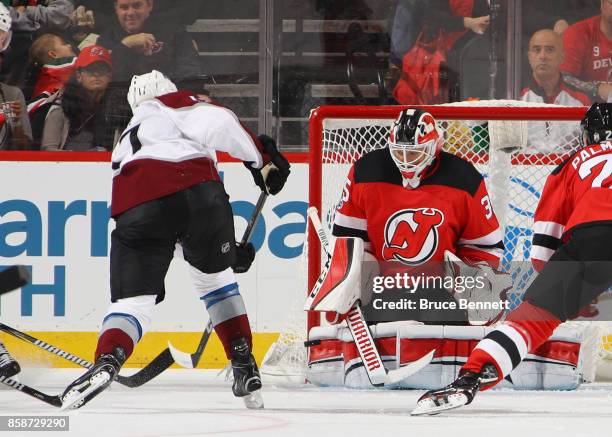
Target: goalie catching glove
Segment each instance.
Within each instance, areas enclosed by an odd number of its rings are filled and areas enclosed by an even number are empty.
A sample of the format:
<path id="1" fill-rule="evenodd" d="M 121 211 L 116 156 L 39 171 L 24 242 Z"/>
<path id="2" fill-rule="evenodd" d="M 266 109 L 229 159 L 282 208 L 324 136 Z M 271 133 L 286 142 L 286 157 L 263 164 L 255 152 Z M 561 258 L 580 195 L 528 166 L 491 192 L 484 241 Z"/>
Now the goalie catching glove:
<path id="1" fill-rule="evenodd" d="M 269 163 L 264 159 L 264 164 L 261 169 L 252 168 L 252 162 L 245 162 L 245 166 L 249 169 L 257 186 L 264 192 L 274 195 L 280 192 L 284 186 L 290 173 L 290 165 L 286 158 L 278 151 L 275 141 L 270 137 L 266 135 L 260 135 L 258 139 L 262 146 L 264 154 L 269 156 Z"/>

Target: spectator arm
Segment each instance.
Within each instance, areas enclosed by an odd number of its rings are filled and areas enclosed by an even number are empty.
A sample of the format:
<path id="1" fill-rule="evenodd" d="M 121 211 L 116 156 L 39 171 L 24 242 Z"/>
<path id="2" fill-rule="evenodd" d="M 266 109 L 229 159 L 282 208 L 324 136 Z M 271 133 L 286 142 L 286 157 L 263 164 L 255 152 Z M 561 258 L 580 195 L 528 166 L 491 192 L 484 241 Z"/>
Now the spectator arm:
<path id="1" fill-rule="evenodd" d="M 598 95 L 599 82 L 590 82 L 584 81 L 573 75 L 565 72 L 563 72 L 562 75 L 564 81 L 586 94 L 593 99 L 597 99 Z"/>
<path id="2" fill-rule="evenodd" d="M 424 23 L 432 23 L 436 27 L 441 28 L 449 32 L 456 32 L 465 30 L 463 21 L 463 17 L 452 15 L 448 2 L 448 0 L 430 0 L 426 5 Z"/>
<path id="3" fill-rule="evenodd" d="M 68 130 L 68 121 L 63 112 L 60 106 L 54 106 L 50 109 L 46 118 L 41 141 L 41 150 L 57 150 L 63 148 L 64 145 L 67 138 Z"/>
<path id="4" fill-rule="evenodd" d="M 67 29 L 71 26 L 71 15 L 74 9 L 73 3 L 69 0 L 49 0 L 48 6 L 28 6 L 24 13 L 20 13 L 11 7 L 12 29 L 19 31 L 35 31 L 43 27 L 62 30 Z"/>

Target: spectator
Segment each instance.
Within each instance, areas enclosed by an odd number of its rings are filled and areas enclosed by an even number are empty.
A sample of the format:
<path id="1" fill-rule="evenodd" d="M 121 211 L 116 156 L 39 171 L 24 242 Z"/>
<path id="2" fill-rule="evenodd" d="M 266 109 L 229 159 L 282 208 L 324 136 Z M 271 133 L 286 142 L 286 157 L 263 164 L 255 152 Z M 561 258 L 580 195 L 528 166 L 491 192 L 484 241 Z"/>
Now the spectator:
<path id="1" fill-rule="evenodd" d="M 563 34 L 563 39 L 566 57 L 561 67 L 565 81 L 590 96 L 595 101 L 612 101 L 612 63 L 609 58 L 612 51 L 612 0 L 600 0 L 600 15 L 595 16 L 578 22 L 570 26 Z"/>
<path id="2" fill-rule="evenodd" d="M 97 43 L 111 50 L 114 68 L 114 80 L 126 82 L 130 81 L 133 75 L 143 74 L 155 69 L 165 74 L 180 86 L 191 88 L 183 82 L 198 79 L 201 74 L 200 60 L 193 41 L 184 28 L 177 28 L 162 24 L 156 25 L 149 18 L 153 10 L 153 0 L 114 0 L 116 23 L 110 28 L 102 32 Z"/>
<path id="3" fill-rule="evenodd" d="M 41 148 L 45 150 L 104 150 L 112 146 L 110 139 L 105 136 L 106 120 L 106 113 L 105 94 L 112 77 L 112 63 L 110 53 L 104 48 L 100 46 L 90 46 L 82 50 L 77 58 L 75 65 L 76 70 L 66 84 L 65 88 L 57 93 L 57 97 L 47 114 L 42 135 Z"/>
<path id="4" fill-rule="evenodd" d="M 35 37 L 35 32 L 43 30 L 59 32 L 67 30 L 71 25 L 70 16 L 74 8 L 73 3 L 69 0 L 40 0 L 34 1 L 12 0 L 13 6 L 9 7 L 13 23 L 12 27 L 13 37 L 10 48 L 7 52 L 4 60 L 2 74 L 7 83 L 23 87 L 25 80 L 29 49 Z M 31 6 L 32 2 L 37 4 Z"/>
<path id="5" fill-rule="evenodd" d="M 490 20 L 488 3 L 484 0 L 467 1 L 431 0 L 399 0 L 393 21 L 391 33 L 391 43 L 390 64 L 401 68 L 402 60 L 404 56 L 412 47 L 416 41 L 418 36 L 423 30 L 426 34 L 425 40 L 432 40 L 442 30 L 450 34 L 449 47 L 468 30 L 478 34 L 483 34 L 488 28 Z"/>
<path id="6" fill-rule="evenodd" d="M 564 59 L 564 53 L 561 36 L 549 29 L 543 29 L 534 33 L 529 42 L 528 57 L 533 76 L 528 86 L 521 92 L 521 100 L 529 102 L 557 104 L 567 106 L 588 106 L 592 103 L 586 95 L 565 82 L 561 75 L 560 66 Z M 528 126 L 530 148 L 542 152 L 567 151 L 573 150 L 577 146 L 580 129 L 578 123 L 560 122 L 530 122 Z"/>
<path id="7" fill-rule="evenodd" d="M 16 6 L 10 7 L 11 17 L 13 21 L 13 31 L 18 32 L 34 32 L 40 30 L 41 28 L 59 30 L 67 30 L 71 25 L 71 21 L 70 17 L 74 9 L 74 6 L 71 0 L 38 0 L 36 5 L 32 6 L 30 1 L 26 2 L 21 0 L 13 0 L 12 3 Z"/>
<path id="8" fill-rule="evenodd" d="M 76 54 L 71 44 L 61 37 L 55 34 L 50 33 L 46 33 L 37 38 L 32 45 L 30 49 L 30 58 L 31 64 L 40 66 L 40 70 L 37 79 L 32 95 L 37 99 L 43 97 L 48 97 L 59 89 L 62 88 L 74 71 L 75 67 Z"/>
<path id="9" fill-rule="evenodd" d="M 486 0 L 434 0 L 430 1 L 420 0 L 399 0 L 391 32 L 391 49 L 389 69 L 386 75 L 387 89 L 393 93 L 398 102 L 407 104 L 424 103 L 440 103 L 440 100 L 447 101 L 444 90 L 446 86 L 441 77 L 447 72 L 437 71 L 420 72 L 420 68 L 426 71 L 429 67 L 438 70 L 435 64 L 428 67 L 418 67 L 419 63 L 414 57 L 418 57 L 414 50 L 426 46 L 431 55 L 428 62 L 439 62 L 442 68 L 447 64 L 447 55 L 457 42 L 465 36 L 469 30 L 481 36 L 488 28 L 490 23 L 489 6 Z M 431 88 L 443 90 L 435 101 L 423 97 L 429 95 L 424 90 L 423 77 L 434 77 L 433 83 L 429 82 Z"/>
<path id="10" fill-rule="evenodd" d="M 14 150 L 27 149 L 31 144 L 31 130 L 29 121 L 26 110 L 25 101 L 23 94 L 18 88 L 0 83 L 0 150 Z M 0 4 L 0 52 L 4 52 L 10 44 L 12 32 L 12 20 L 9 12 L 3 4 Z"/>

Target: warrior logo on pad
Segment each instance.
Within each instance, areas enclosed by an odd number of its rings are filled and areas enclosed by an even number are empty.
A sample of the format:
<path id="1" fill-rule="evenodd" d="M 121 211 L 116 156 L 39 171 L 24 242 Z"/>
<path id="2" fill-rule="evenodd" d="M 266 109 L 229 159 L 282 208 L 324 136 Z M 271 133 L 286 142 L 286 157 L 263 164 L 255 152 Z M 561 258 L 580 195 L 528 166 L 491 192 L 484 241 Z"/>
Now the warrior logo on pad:
<path id="1" fill-rule="evenodd" d="M 411 266 L 422 264 L 431 258 L 437 249 L 439 240 L 438 227 L 444 222 L 444 214 L 437 209 L 429 208 L 421 208 L 419 209 L 409 209 L 398 211 L 389 218 L 385 226 L 384 234 L 385 242 L 382 252 L 383 259 L 391 261 L 395 260 Z"/>

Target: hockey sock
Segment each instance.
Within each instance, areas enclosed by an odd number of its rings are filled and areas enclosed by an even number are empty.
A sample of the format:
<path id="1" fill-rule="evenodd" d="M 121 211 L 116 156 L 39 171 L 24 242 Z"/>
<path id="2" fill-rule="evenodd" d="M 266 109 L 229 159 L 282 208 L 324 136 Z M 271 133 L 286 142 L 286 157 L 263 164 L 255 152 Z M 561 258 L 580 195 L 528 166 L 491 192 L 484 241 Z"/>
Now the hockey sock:
<path id="1" fill-rule="evenodd" d="M 107 353 L 112 353 L 115 347 L 122 347 L 125 353 L 126 357 L 130 356 L 136 343 L 142 338 L 142 328 L 140 323 L 137 318 L 129 314 L 121 313 L 110 313 L 104 319 L 95 355 L 96 359 L 101 355 Z"/>
<path id="2" fill-rule="evenodd" d="M 241 315 L 225 321 L 215 326 L 214 328 L 224 348 L 227 358 L 231 360 L 231 351 L 232 353 L 231 345 L 233 341 L 241 338 L 245 338 L 248 344 L 250 350 L 252 350 L 252 336 L 248 318 L 246 314 Z"/>
<path id="3" fill-rule="evenodd" d="M 250 351 L 252 347 L 252 336 L 244 302 L 240 294 L 238 285 L 230 269 L 229 271 L 216 274 L 203 274 L 195 271 L 195 276 L 199 284 L 205 285 L 210 289 L 212 284 L 216 284 L 213 290 L 200 291 L 201 295 L 200 299 L 204 302 L 215 330 L 224 348 L 227 357 L 231 359 L 231 343 L 236 340 L 242 338 L 246 339 Z M 218 286 L 224 282 L 228 285 Z"/>
<path id="4" fill-rule="evenodd" d="M 462 370 L 467 370 L 478 373 L 486 363 L 492 363 L 497 369 L 499 378 L 496 383 L 500 381 L 519 365 L 529 351 L 536 349 L 548 339 L 560 322 L 556 317 L 546 310 L 535 306 L 528 302 L 523 302 L 517 309 L 511 312 L 505 322 L 487 335 L 478 344 L 472 352 Z M 490 388 L 496 384 L 491 384 L 484 388 Z"/>

